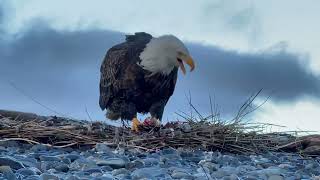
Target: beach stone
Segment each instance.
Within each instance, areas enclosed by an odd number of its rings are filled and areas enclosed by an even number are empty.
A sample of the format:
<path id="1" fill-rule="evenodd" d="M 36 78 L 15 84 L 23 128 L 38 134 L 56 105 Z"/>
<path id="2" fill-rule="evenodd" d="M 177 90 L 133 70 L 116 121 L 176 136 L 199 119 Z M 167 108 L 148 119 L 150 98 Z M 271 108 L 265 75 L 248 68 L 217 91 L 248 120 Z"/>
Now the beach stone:
<path id="1" fill-rule="evenodd" d="M 108 166 L 102 166 L 101 169 L 102 171 L 107 172 L 112 171 L 114 169 L 112 167 Z"/>
<path id="2" fill-rule="evenodd" d="M 119 158 L 109 158 L 105 160 L 99 160 L 95 163 L 99 166 L 107 166 L 105 165 L 112 167 L 114 169 L 124 168 L 126 164 L 126 163 L 123 159 Z"/>
<path id="3" fill-rule="evenodd" d="M 70 169 L 73 170 L 77 171 L 78 170 L 84 170 L 92 168 L 96 168 L 97 166 L 95 162 L 90 160 L 87 160 L 83 158 L 79 158 L 81 159 L 78 159 L 71 163 L 69 166 Z"/>
<path id="4" fill-rule="evenodd" d="M 97 143 L 99 144 L 96 144 L 95 149 L 98 153 L 108 153 L 112 152 L 110 148 L 105 144 L 101 143 Z"/>
<path id="5" fill-rule="evenodd" d="M 211 162 L 204 162 L 202 163 L 198 163 L 202 166 L 201 170 L 203 168 L 207 168 L 211 174 L 213 171 L 217 171 L 219 169 L 219 165 Z"/>
<path id="6" fill-rule="evenodd" d="M 162 155 L 175 154 L 177 154 L 178 153 L 176 149 L 170 148 L 165 148 L 167 149 L 163 149 L 161 152 Z"/>
<path id="7" fill-rule="evenodd" d="M 0 171 L 6 179 L 11 180 L 16 180 L 16 176 L 13 172 L 10 166 L 0 166 Z"/>
<path id="8" fill-rule="evenodd" d="M 144 161 L 139 159 L 132 161 L 127 164 L 127 169 L 141 168 L 144 167 Z"/>
<path id="9" fill-rule="evenodd" d="M 43 172 L 44 172 L 50 169 L 55 169 L 55 167 L 57 167 L 62 164 L 61 162 L 53 161 L 43 161 L 42 163 L 41 161 L 40 167 Z"/>
<path id="10" fill-rule="evenodd" d="M 96 179 L 98 180 L 114 180 L 113 176 L 110 174 L 104 173 L 106 174 L 104 174 L 100 177 Z"/>
<path id="11" fill-rule="evenodd" d="M 27 157 L 19 159 L 20 164 L 21 163 L 26 167 L 37 167 L 39 163 L 35 158 L 30 157 Z"/>
<path id="12" fill-rule="evenodd" d="M 126 170 L 128 169 L 122 168 L 120 169 L 116 169 L 112 171 L 112 174 L 113 176 L 117 176 L 121 174 L 130 174 L 130 171 Z"/>
<path id="13" fill-rule="evenodd" d="M 43 151 L 47 151 L 48 149 L 48 147 L 44 145 L 40 144 L 36 144 L 38 145 L 33 145 L 30 150 L 30 151 L 34 152 Z"/>
<path id="14" fill-rule="evenodd" d="M 69 154 L 65 156 L 62 158 L 68 159 L 72 162 L 80 158 L 80 155 L 76 154 Z"/>
<path id="15" fill-rule="evenodd" d="M 0 146 L 0 153 L 7 153 L 9 150 L 6 148 L 2 146 Z"/>
<path id="16" fill-rule="evenodd" d="M 41 155 L 40 154 L 39 159 L 42 161 L 61 161 L 61 159 L 55 156 Z"/>
<path id="17" fill-rule="evenodd" d="M 25 177 L 24 180 L 41 180 L 39 175 L 30 175 L 32 176 Z"/>
<path id="18" fill-rule="evenodd" d="M 284 170 L 280 168 L 276 167 L 270 167 L 270 168 L 259 170 L 257 172 L 262 174 L 266 174 L 267 176 L 276 175 L 280 175 L 285 172 L 284 171 Z"/>
<path id="19" fill-rule="evenodd" d="M 270 175 L 268 178 L 268 180 L 284 180 L 284 177 L 280 175 Z"/>
<path id="20" fill-rule="evenodd" d="M 36 173 L 34 169 L 26 168 L 22 168 L 18 170 L 15 172 L 24 176 L 26 176 L 37 175 L 37 171 Z"/>
<path id="21" fill-rule="evenodd" d="M 230 155 L 223 155 L 219 157 L 218 156 L 217 160 L 219 164 L 224 165 L 232 166 L 236 167 L 240 165 L 240 163 L 238 159 L 238 158 L 235 157 Z"/>
<path id="22" fill-rule="evenodd" d="M 236 180 L 241 179 L 235 174 L 231 174 L 231 175 L 223 177 L 223 180 Z"/>
<path id="23" fill-rule="evenodd" d="M 193 176 L 185 172 L 178 171 L 174 171 L 171 175 L 172 178 L 177 179 L 193 179 Z"/>
<path id="24" fill-rule="evenodd" d="M 0 157 L 0 166 L 9 166 L 13 169 L 17 170 L 25 167 L 24 166 L 22 163 L 11 157 Z"/>
<path id="25" fill-rule="evenodd" d="M 65 179 L 68 180 L 79 180 L 81 179 L 77 176 L 73 175 L 69 176 Z"/>
<path id="26" fill-rule="evenodd" d="M 67 164 L 61 163 L 62 164 L 58 164 L 58 165 L 54 167 L 54 169 L 60 172 L 68 172 L 69 170 L 69 168 Z"/>
<path id="27" fill-rule="evenodd" d="M 295 167 L 289 164 L 283 163 L 284 164 L 279 164 L 278 167 L 282 169 L 294 169 Z"/>
<path id="28" fill-rule="evenodd" d="M 229 172 L 222 170 L 219 169 L 218 171 L 214 171 L 211 175 L 216 178 L 222 178 L 231 174 L 231 172 Z"/>
<path id="29" fill-rule="evenodd" d="M 88 168 L 90 169 L 85 169 L 87 170 L 83 171 L 89 174 L 98 173 L 102 173 L 102 170 L 99 168 Z"/>
<path id="30" fill-rule="evenodd" d="M 55 175 L 50 174 L 46 173 L 44 173 L 40 175 L 40 179 L 43 180 L 60 180 L 58 179 L 60 178 Z"/>
<path id="31" fill-rule="evenodd" d="M 147 158 L 143 160 L 144 164 L 146 167 L 150 166 L 154 166 L 158 164 L 159 164 L 159 159 L 153 158 Z"/>
<path id="32" fill-rule="evenodd" d="M 60 161 L 66 164 L 71 164 L 72 163 L 70 159 L 68 159 L 64 158 Z"/>
<path id="33" fill-rule="evenodd" d="M 184 124 L 180 124 L 179 127 L 182 131 L 183 132 L 187 133 L 191 131 L 192 128 L 191 127 L 188 123 L 182 123 Z"/>
<path id="34" fill-rule="evenodd" d="M 161 168 L 157 167 L 147 167 L 149 168 L 145 168 L 137 169 L 131 173 L 132 179 L 136 180 L 139 179 L 144 179 L 142 178 L 149 179 L 156 179 L 158 177 L 164 177 L 165 175 L 165 170 Z"/>

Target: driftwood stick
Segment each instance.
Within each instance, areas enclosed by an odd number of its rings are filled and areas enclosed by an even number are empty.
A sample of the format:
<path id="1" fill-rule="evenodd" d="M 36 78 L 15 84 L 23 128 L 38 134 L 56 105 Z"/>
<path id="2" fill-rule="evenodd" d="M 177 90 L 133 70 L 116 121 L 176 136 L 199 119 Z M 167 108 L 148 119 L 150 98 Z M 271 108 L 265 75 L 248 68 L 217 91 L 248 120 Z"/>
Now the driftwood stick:
<path id="1" fill-rule="evenodd" d="M 36 114 L 32 113 L 24 112 L 15 111 L 7 110 L 1 110 L 0 108 L 0 117 L 13 118 L 11 119 L 22 120 L 39 119 L 44 119 L 44 116 L 40 116 Z"/>

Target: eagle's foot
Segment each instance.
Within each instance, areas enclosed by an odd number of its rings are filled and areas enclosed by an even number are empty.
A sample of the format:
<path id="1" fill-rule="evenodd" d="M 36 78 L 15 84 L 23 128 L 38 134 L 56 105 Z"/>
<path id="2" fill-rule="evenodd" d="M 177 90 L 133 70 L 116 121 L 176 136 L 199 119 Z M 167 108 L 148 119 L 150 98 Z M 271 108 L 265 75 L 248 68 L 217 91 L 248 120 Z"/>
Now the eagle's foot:
<path id="1" fill-rule="evenodd" d="M 132 121 L 132 131 L 139 132 L 139 128 L 140 122 L 137 118 L 133 118 Z"/>

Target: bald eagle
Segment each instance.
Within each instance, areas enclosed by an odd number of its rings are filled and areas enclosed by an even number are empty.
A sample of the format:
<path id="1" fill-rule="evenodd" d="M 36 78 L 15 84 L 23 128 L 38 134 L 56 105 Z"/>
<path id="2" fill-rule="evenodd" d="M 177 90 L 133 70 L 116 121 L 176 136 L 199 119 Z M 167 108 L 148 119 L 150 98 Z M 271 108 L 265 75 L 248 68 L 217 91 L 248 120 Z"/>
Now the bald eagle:
<path id="1" fill-rule="evenodd" d="M 165 35 L 158 37 L 152 37 L 149 33 L 140 32 L 133 35 L 127 35 L 125 42 L 116 45 L 109 49 L 106 54 L 101 66 L 100 89 L 100 93 L 99 104 L 102 110 L 107 110 L 106 117 L 112 120 L 132 120 L 132 127 L 136 132 L 139 121 L 137 118 L 137 113 L 146 113 L 150 112 L 151 117 L 161 121 L 165 106 L 174 91 L 177 78 L 178 67 L 185 75 L 186 71 L 184 63 L 190 65 L 190 72 L 195 68 L 194 62 L 184 44 L 176 37 L 172 35 Z"/>

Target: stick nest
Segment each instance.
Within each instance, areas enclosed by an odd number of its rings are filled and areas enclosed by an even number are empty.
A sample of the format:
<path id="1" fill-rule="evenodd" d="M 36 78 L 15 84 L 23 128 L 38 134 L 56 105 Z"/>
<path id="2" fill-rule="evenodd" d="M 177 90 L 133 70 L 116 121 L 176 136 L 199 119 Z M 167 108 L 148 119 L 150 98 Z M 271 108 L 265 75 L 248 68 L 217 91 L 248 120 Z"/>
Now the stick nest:
<path id="1" fill-rule="evenodd" d="M 275 133 L 264 134 L 254 130 L 256 127 L 243 124 L 237 121 L 229 123 L 224 123 L 204 120 L 196 121 L 191 120 L 184 122 L 172 122 L 158 128 L 143 128 L 140 133 L 133 133 L 130 128 L 113 126 L 100 122 L 93 122 L 72 120 L 60 117 L 52 116 L 39 116 L 34 114 L 0 110 L 0 133 L 1 141 L 21 141 L 34 144 L 42 144 L 53 147 L 61 148 L 68 147 L 93 146 L 98 143 L 106 143 L 110 145 L 132 148 L 137 148 L 147 151 L 156 151 L 165 147 L 191 149 L 199 149 L 213 151 L 217 150 L 225 152 L 240 153 L 262 153 L 268 151 L 278 151 L 286 148 L 285 144 L 289 144 L 296 141 L 296 137 L 287 134 Z"/>

